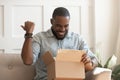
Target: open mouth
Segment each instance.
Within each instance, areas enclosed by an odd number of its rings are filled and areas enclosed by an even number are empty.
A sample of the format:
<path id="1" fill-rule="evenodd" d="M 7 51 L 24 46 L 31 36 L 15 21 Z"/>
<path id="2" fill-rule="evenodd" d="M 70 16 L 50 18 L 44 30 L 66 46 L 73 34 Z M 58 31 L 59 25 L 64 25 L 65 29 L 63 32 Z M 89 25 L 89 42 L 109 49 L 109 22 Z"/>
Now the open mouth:
<path id="1" fill-rule="evenodd" d="M 60 36 L 64 36 L 65 32 L 58 32 L 59 37 Z"/>

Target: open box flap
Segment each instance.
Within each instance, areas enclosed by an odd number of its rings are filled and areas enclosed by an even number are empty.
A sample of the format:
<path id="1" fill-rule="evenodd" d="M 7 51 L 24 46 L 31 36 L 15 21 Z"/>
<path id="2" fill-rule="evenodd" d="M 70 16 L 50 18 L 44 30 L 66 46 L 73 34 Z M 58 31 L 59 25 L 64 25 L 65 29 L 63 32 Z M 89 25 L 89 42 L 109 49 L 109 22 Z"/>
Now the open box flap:
<path id="1" fill-rule="evenodd" d="M 80 62 L 81 60 L 82 55 L 86 52 L 82 50 L 78 50 L 68 49 L 60 49 L 59 48 L 58 53 L 56 57 L 56 61 L 65 61 L 76 62 Z"/>
<path id="2" fill-rule="evenodd" d="M 51 63 L 55 61 L 50 52 L 48 51 L 42 55 L 42 60 L 44 61 L 45 65 L 49 65 Z"/>

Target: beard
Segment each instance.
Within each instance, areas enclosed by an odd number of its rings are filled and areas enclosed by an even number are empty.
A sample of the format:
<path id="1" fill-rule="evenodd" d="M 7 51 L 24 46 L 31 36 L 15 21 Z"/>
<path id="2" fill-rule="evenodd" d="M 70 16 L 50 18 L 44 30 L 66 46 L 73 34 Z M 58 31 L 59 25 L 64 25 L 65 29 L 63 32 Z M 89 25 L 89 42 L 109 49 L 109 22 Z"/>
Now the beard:
<path id="1" fill-rule="evenodd" d="M 56 39 L 61 40 L 63 40 L 67 34 L 68 32 L 68 30 L 65 31 L 64 35 L 61 36 L 57 33 L 61 31 L 55 31 L 55 30 L 51 28 L 51 29 L 53 33 L 56 38 Z"/>

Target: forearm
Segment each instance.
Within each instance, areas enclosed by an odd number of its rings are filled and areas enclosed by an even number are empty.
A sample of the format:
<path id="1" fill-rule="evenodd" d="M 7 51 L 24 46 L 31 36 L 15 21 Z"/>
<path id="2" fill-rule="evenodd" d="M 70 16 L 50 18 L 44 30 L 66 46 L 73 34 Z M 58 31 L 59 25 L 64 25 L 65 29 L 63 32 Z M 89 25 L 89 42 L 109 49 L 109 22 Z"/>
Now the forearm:
<path id="1" fill-rule="evenodd" d="M 32 45 L 32 38 L 25 38 L 25 40 L 23 46 L 21 55 L 23 60 L 24 64 L 29 65 L 33 63 L 33 58 Z"/>

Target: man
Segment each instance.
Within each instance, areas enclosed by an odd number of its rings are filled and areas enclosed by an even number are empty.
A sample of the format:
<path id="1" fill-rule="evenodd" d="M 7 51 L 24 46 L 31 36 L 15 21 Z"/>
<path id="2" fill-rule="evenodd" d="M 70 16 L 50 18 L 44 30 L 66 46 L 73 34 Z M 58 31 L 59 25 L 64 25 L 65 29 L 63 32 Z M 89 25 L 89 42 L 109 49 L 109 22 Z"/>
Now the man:
<path id="1" fill-rule="evenodd" d="M 79 35 L 72 32 L 69 32 L 69 26 L 70 16 L 69 12 L 66 8 L 62 7 L 59 7 L 54 10 L 51 21 L 51 29 L 45 32 L 41 32 L 37 33 L 32 39 L 32 34 L 35 26 L 33 22 L 27 21 L 24 26 L 22 24 L 22 28 L 26 31 L 24 45 L 23 43 L 22 54 L 21 54 L 24 64 L 25 64 L 29 65 L 34 64 L 36 69 L 36 75 L 35 80 L 47 80 L 47 73 L 45 65 L 41 58 L 40 58 L 42 54 L 43 54 L 47 51 L 51 51 L 52 52 L 52 56 L 55 57 L 58 49 L 68 49 L 85 50 L 86 52 L 87 53 L 83 55 L 81 60 L 85 65 L 85 70 L 88 71 L 92 70 L 96 65 L 97 65 L 95 56 L 93 54 L 89 49 L 86 43 L 83 38 Z"/>

